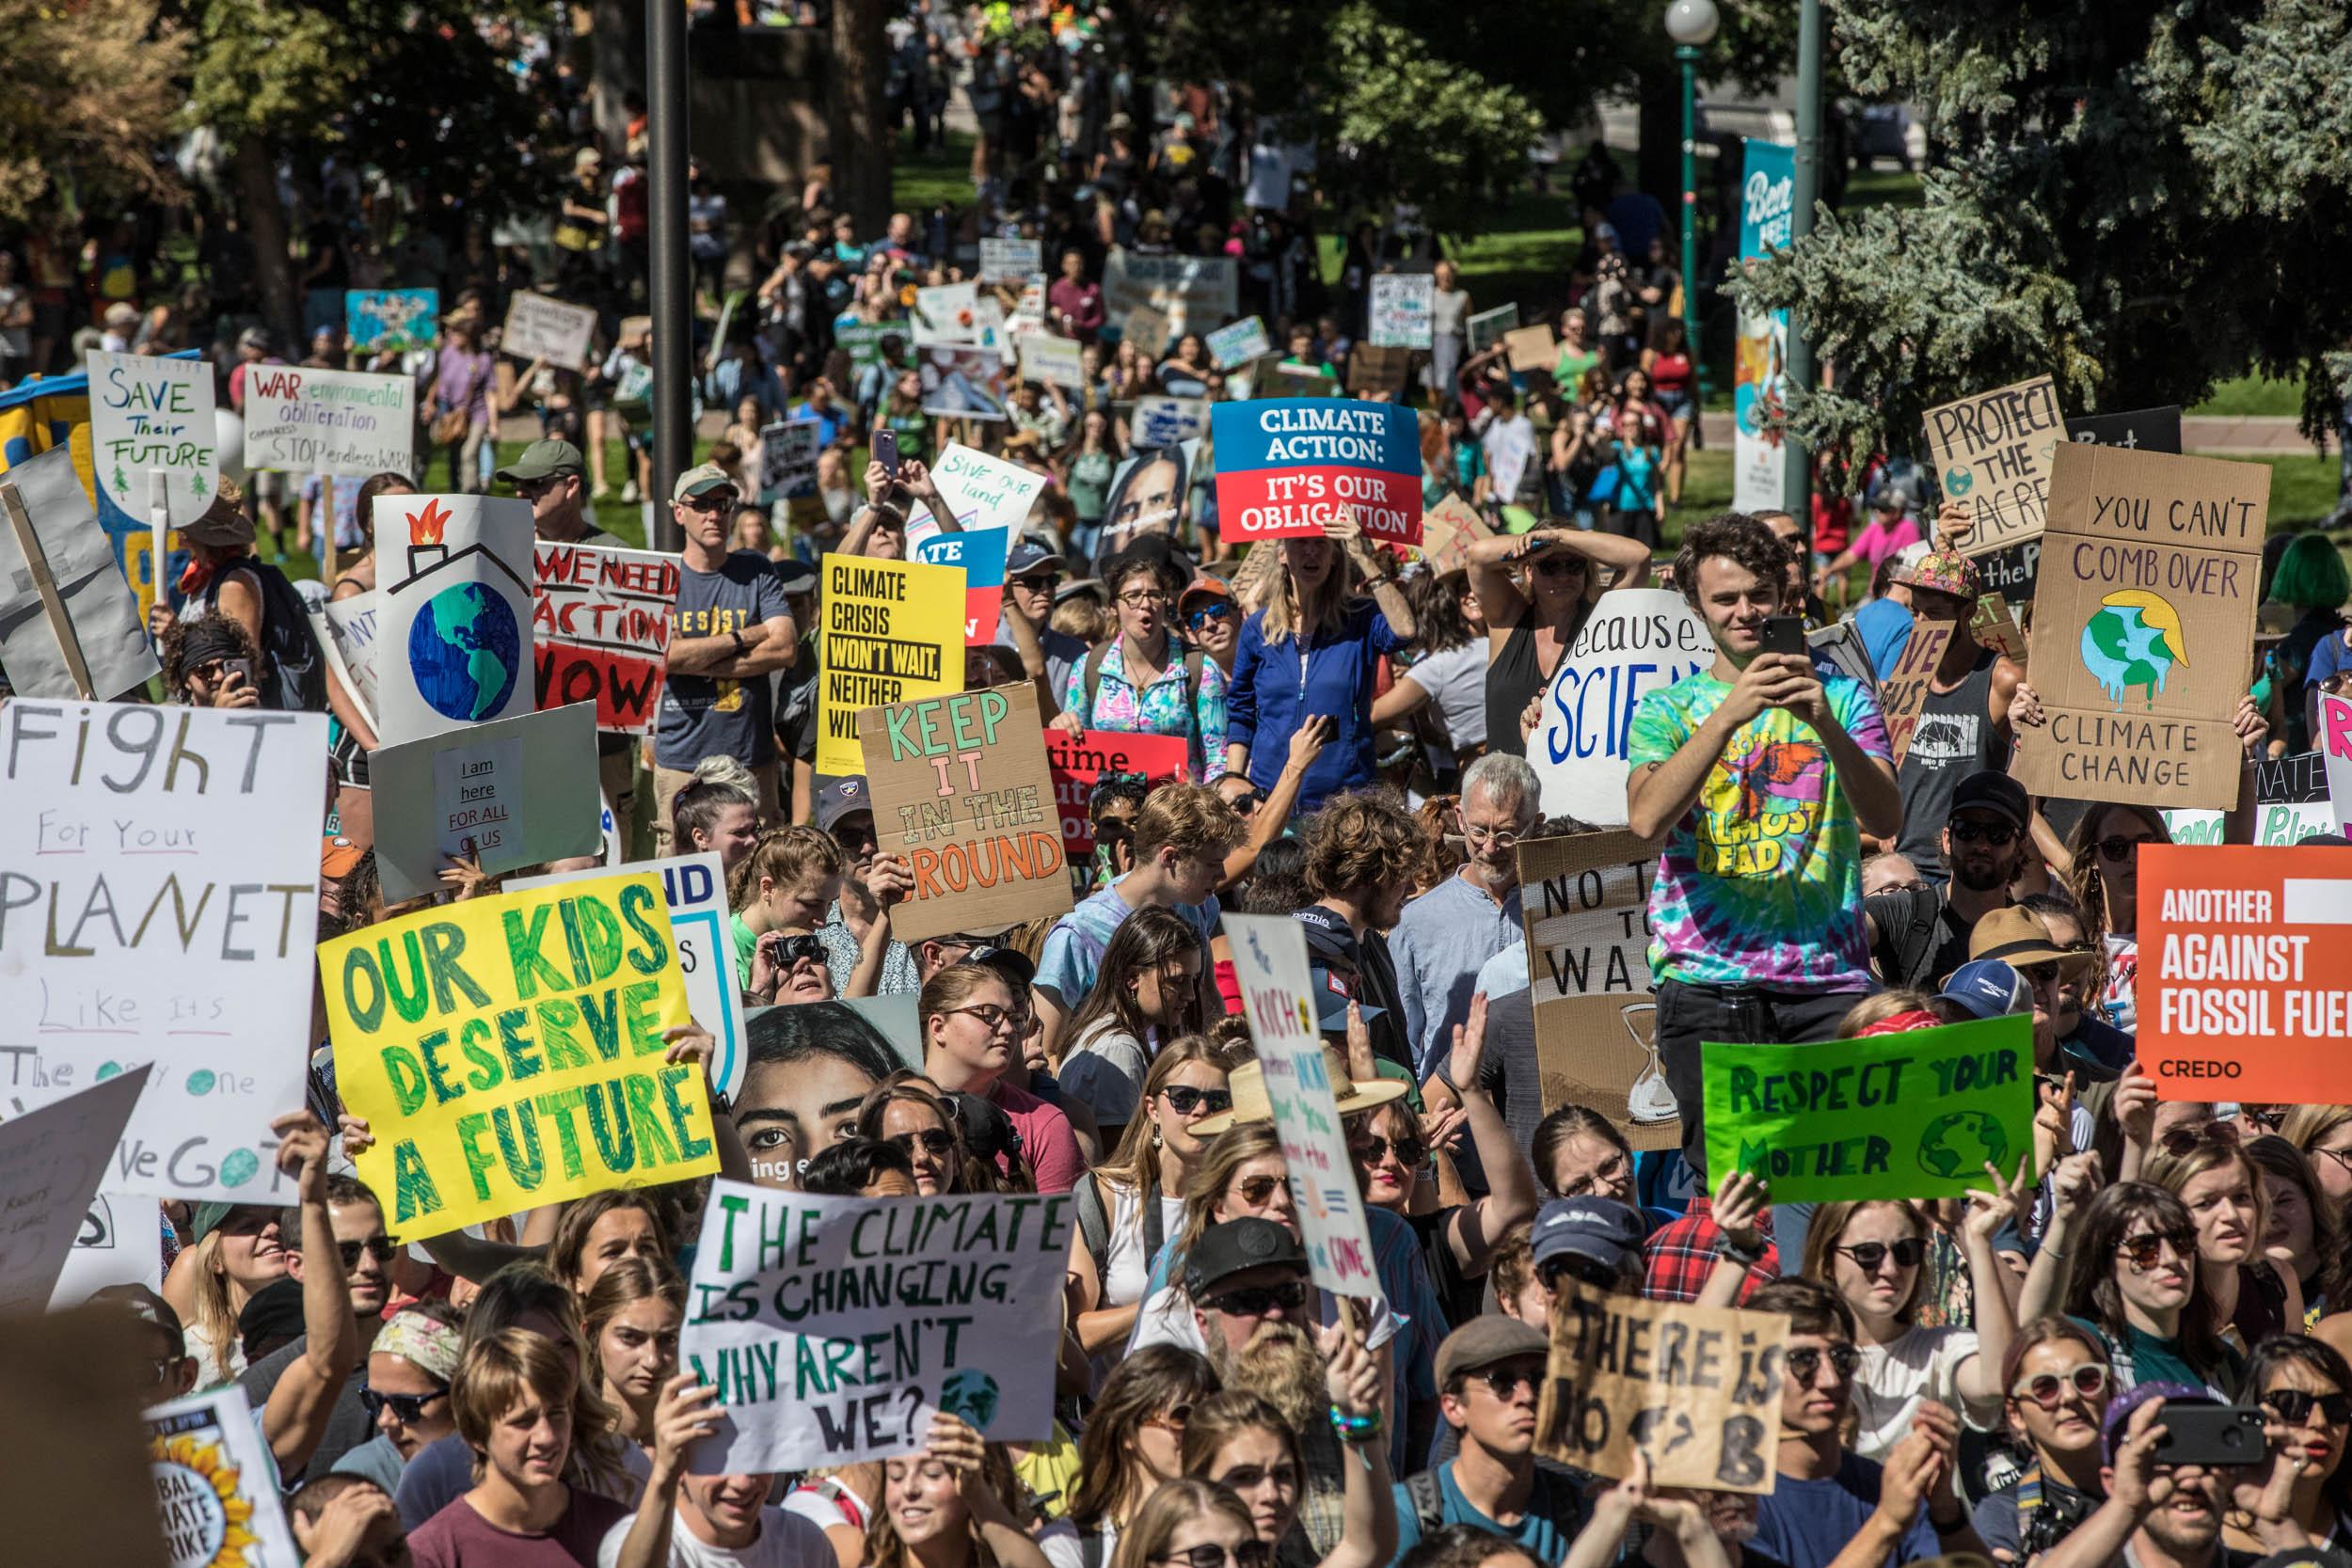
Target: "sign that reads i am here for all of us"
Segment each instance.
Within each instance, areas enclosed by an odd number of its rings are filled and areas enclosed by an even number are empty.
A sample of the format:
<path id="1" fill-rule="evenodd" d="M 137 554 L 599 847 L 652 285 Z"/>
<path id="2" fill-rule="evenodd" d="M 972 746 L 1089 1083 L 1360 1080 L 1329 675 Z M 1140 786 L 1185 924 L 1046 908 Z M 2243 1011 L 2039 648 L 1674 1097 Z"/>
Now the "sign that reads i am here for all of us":
<path id="1" fill-rule="evenodd" d="M 1343 522 L 1351 508 L 1365 535 L 1390 543 L 1420 545 L 1422 497 L 1416 416 L 1412 410 L 1393 404 L 1331 399 L 1286 399 L 1216 404 L 1212 409 L 1212 433 L 1217 457 L 1216 488 L 1218 510 L 1228 538 L 1248 540 L 1323 536 L 1327 525 Z"/>

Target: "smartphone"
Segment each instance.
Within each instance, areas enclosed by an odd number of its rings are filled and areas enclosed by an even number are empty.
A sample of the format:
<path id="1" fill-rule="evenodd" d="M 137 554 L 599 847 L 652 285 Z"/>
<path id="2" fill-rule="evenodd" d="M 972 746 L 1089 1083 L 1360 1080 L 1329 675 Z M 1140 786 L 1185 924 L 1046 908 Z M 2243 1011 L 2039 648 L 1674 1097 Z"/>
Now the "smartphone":
<path id="1" fill-rule="evenodd" d="M 248 658 L 241 657 L 225 660 L 223 670 L 224 682 L 230 675 L 235 675 L 243 686 L 250 688 L 254 685 L 251 662 Z"/>
<path id="2" fill-rule="evenodd" d="M 1764 622 L 1761 636 L 1761 652 L 1807 657 L 1809 653 L 1802 617 L 1793 615 L 1773 615 Z"/>
<path id="3" fill-rule="evenodd" d="M 886 428 L 875 432 L 871 449 L 875 460 L 881 463 L 889 476 L 894 480 L 898 479 L 900 468 L 900 459 L 895 431 Z"/>
<path id="4" fill-rule="evenodd" d="M 2166 1434 L 2156 1445 L 2153 1458 L 2158 1465 L 2196 1465 L 2209 1466 L 2250 1466 L 2264 1462 L 2268 1450 L 2262 1410 L 2240 1405 L 2169 1405 L 2159 1416 Z"/>

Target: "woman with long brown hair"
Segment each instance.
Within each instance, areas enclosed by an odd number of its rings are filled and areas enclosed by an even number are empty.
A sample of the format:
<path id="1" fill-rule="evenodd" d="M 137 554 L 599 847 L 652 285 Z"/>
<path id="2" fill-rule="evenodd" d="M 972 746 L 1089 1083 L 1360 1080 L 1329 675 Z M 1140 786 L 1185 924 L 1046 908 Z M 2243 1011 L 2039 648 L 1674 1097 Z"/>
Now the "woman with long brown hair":
<path id="1" fill-rule="evenodd" d="M 1327 1469 L 1336 1468 L 1343 1491 L 1340 1537 L 1319 1554 L 1300 1529 L 1300 1502 L 1311 1479 L 1329 1483 L 1331 1476 L 1311 1477 L 1299 1435 L 1271 1402 L 1253 1393 L 1226 1390 L 1195 1406 L 1184 1434 L 1182 1458 L 1184 1476 L 1219 1485 L 1241 1498 L 1250 1513 L 1254 1534 L 1271 1552 L 1298 1536 L 1285 1560 L 1316 1561 L 1316 1568 L 1379 1568 L 1395 1554 L 1398 1528 L 1384 1444 L 1374 1440 L 1352 1444 L 1354 1454 L 1325 1449 Z M 1348 1375 L 1330 1378 L 1328 1391 L 1333 1410 L 1344 1418 L 1367 1416 L 1376 1409 L 1376 1389 L 1370 1356 L 1359 1354 L 1349 1357 Z"/>
<path id="2" fill-rule="evenodd" d="M 1522 535 L 1500 535 L 1474 541 L 1468 549 L 1469 580 L 1483 612 L 1486 650 L 1486 749 L 1523 755 L 1520 720 L 1530 702 L 1545 689 L 1602 592 L 1600 568 L 1612 569 L 1612 587 L 1640 587 L 1649 579 L 1650 548 L 1640 541 L 1558 523 L 1537 528 Z"/>
<path id="3" fill-rule="evenodd" d="M 1169 1568 L 1173 1563 L 1197 1568 L 1214 1559 L 1225 1568 L 1271 1568 L 1273 1551 L 1257 1538 L 1250 1512 L 1230 1490 L 1198 1480 L 1181 1479 L 1168 1482 L 1151 1495 L 1136 1516 L 1133 1528 L 1121 1537 L 1120 1551 L 1110 1560 L 1109 1568 Z"/>
<path id="4" fill-rule="evenodd" d="M 2197 1230 L 2196 1246 L 2202 1293 L 2210 1303 L 2214 1323 L 2244 1353 L 2273 1334 L 2301 1328 L 2304 1305 L 2298 1280 L 2273 1266 L 2265 1252 L 2264 1238 L 2268 1219 L 2260 1167 L 2241 1147 L 2235 1123 L 2216 1121 L 2198 1129 L 2179 1128 L 2168 1132 L 2147 1160 L 2142 1179 L 2173 1194 L 2187 1211 Z"/>
<path id="5" fill-rule="evenodd" d="M 924 1451 L 884 1461 L 882 1503 L 867 1525 L 866 1568 L 1049 1568 L 1047 1560 L 1026 1530 L 1021 1489 L 1009 1460 L 1000 1445 L 986 1443 L 968 1424 L 945 1412 L 934 1414 Z"/>
<path id="6" fill-rule="evenodd" d="M 1206 957 L 1193 923 L 1167 909 L 1146 906 L 1120 923 L 1104 952 L 1095 985 L 1072 1016 L 1061 1037 L 1067 1042 L 1057 1077 L 1064 1095 L 1090 1107 L 1104 1142 L 1112 1145 L 1140 1113 L 1142 1087 L 1157 1045 L 1179 1035 L 1198 1033 L 1203 1026 L 1200 976 Z"/>
<path id="7" fill-rule="evenodd" d="M 855 1125 L 858 1135 L 893 1145 L 907 1154 L 913 1167 L 917 1196 L 927 1197 L 961 1193 L 991 1193 L 1000 1190 L 992 1171 L 966 1149 L 953 1101 L 943 1098 L 919 1075 L 903 1069 L 872 1089 L 859 1107 Z"/>
<path id="8" fill-rule="evenodd" d="M 1122 1529 L 1154 1490 L 1180 1474 L 1180 1449 L 1192 1408 L 1217 1391 L 1216 1376 L 1200 1353 L 1171 1345 L 1154 1345 L 1122 1361 L 1102 1386 L 1079 1446 L 1080 1477 L 1069 1505 L 1069 1521 L 1084 1536 L 1097 1537 L 1102 1543 L 1101 1558 L 1109 1558 Z"/>
<path id="9" fill-rule="evenodd" d="M 654 1459 L 656 1416 L 665 1384 L 678 1372 L 679 1338 L 687 1298 L 685 1282 L 666 1260 L 628 1256 L 606 1268 L 584 1298 L 581 1336 L 587 1352 L 583 1376 L 595 1382 L 602 1398 L 615 1412 L 615 1423 L 607 1434 L 577 1433 L 576 1441 L 609 1444 L 632 1481 L 619 1499 L 634 1503 Z"/>

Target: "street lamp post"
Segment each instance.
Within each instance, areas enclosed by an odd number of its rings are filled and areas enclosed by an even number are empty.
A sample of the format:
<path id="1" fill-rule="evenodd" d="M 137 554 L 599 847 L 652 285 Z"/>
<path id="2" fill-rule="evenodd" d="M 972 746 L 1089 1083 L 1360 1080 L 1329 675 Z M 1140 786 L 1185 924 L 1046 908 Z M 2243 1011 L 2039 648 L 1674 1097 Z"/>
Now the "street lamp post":
<path id="1" fill-rule="evenodd" d="M 1714 0 L 1676 0 L 1666 8 L 1665 24 L 1681 71 L 1682 103 L 1680 236 L 1683 309 L 1687 351 L 1694 368 L 1697 394 L 1702 411 L 1707 391 L 1707 374 L 1702 352 L 1697 301 L 1699 285 L 1696 243 L 1696 204 L 1697 69 L 1706 49 L 1717 34 L 1720 19 Z"/>

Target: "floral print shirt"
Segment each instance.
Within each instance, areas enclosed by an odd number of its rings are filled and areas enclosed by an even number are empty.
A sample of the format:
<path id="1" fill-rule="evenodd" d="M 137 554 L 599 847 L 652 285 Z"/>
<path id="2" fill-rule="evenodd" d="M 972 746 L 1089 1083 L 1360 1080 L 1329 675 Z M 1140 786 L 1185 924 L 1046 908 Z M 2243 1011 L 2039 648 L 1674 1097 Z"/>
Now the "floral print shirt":
<path id="1" fill-rule="evenodd" d="M 1227 727 L 1227 680 L 1216 661 L 1202 655 L 1198 694 L 1188 713 L 1185 693 L 1187 672 L 1183 645 L 1171 637 L 1168 648 L 1168 662 L 1149 687 L 1138 693 L 1124 675 L 1124 638 L 1114 638 L 1102 660 L 1093 702 L 1089 707 L 1086 689 L 1086 659 L 1073 664 L 1062 704 L 1064 711 L 1077 715 L 1089 729 L 1186 737 L 1190 743 L 1192 780 L 1212 783 L 1223 775 Z"/>

